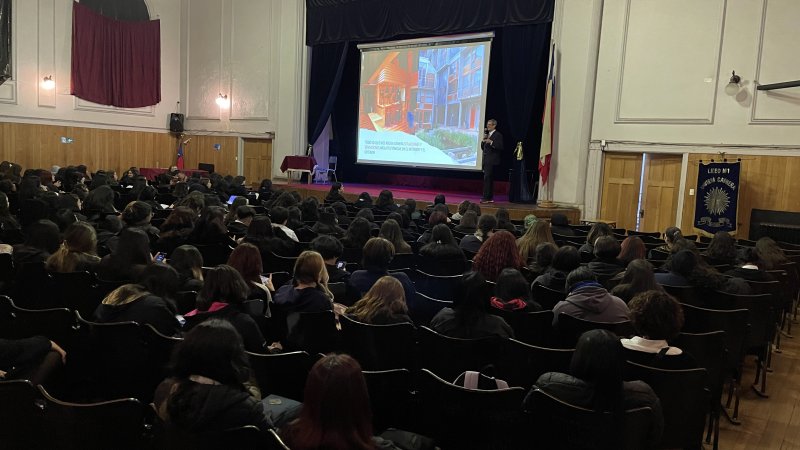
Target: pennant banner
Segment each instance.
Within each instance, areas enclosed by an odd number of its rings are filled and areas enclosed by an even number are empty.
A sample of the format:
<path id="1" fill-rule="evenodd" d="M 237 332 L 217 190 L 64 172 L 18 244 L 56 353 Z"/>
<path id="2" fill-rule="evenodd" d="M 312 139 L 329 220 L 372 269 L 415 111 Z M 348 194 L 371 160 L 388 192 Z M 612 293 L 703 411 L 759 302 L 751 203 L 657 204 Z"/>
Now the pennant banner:
<path id="1" fill-rule="evenodd" d="M 721 231 L 733 232 L 737 227 L 737 212 L 741 163 L 712 163 L 706 164 L 700 163 L 697 185 L 694 227 L 712 234 Z"/>

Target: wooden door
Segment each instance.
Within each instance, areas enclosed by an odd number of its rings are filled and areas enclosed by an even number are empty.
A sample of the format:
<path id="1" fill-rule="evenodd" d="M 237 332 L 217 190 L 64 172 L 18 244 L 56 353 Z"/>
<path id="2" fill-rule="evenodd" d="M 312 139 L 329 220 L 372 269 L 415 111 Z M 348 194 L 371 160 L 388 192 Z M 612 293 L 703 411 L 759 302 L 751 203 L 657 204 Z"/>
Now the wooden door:
<path id="1" fill-rule="evenodd" d="M 265 139 L 255 139 L 245 138 L 243 141 L 243 174 L 246 178 L 246 183 L 250 186 L 258 187 L 263 179 L 267 178 L 271 180 L 272 166 L 272 141 Z"/>
<path id="2" fill-rule="evenodd" d="M 611 221 L 615 221 L 618 228 L 635 229 L 637 220 L 637 210 L 640 188 L 642 165 L 642 154 L 630 153 L 604 153 L 602 190 L 600 219 Z"/>
<path id="3" fill-rule="evenodd" d="M 640 225 L 640 231 L 650 232 L 655 231 L 663 231 L 668 227 L 677 225 L 676 219 L 682 161 L 682 156 L 665 154 L 660 155 L 652 154 L 646 154 L 644 181 L 644 187 Z"/>

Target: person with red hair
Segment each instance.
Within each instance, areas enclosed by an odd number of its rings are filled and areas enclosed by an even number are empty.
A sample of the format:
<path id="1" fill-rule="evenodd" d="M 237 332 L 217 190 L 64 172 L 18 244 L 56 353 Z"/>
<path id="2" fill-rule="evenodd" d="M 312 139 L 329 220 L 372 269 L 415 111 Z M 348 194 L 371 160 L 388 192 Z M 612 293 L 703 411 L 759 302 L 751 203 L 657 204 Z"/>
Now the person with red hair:
<path id="1" fill-rule="evenodd" d="M 508 268 L 520 269 L 524 265 L 516 245 L 516 237 L 511 233 L 505 230 L 501 230 L 494 233 L 480 248 L 473 262 L 472 270 L 479 272 L 489 281 L 495 282 L 503 269 Z"/>
<path id="2" fill-rule="evenodd" d="M 647 249 L 642 239 L 636 236 L 629 236 L 622 241 L 621 246 L 621 250 L 617 258 L 621 264 L 627 267 L 629 263 L 637 259 L 646 259 L 647 253 Z"/>

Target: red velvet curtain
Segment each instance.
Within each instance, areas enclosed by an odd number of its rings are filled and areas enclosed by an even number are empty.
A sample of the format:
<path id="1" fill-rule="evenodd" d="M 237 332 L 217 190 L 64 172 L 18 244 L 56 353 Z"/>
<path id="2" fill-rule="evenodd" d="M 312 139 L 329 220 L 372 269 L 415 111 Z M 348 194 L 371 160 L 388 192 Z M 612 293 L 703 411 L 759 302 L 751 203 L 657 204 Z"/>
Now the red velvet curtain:
<path id="1" fill-rule="evenodd" d="M 160 66 L 160 21 L 130 22 L 114 20 L 101 15 L 77 2 L 73 2 L 72 68 L 71 73 L 71 94 L 88 101 L 100 104 L 131 108 L 150 106 L 159 103 L 161 99 Z"/>

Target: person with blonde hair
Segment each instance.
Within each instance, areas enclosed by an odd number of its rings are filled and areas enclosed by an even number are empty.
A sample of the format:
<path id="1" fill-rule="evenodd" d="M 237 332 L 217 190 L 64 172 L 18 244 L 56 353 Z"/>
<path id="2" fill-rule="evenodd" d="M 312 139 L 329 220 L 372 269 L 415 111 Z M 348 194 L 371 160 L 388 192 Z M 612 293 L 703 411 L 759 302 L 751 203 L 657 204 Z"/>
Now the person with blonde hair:
<path id="1" fill-rule="evenodd" d="M 96 254 L 97 237 L 94 228 L 86 222 L 75 222 L 66 229 L 63 242 L 57 251 L 47 258 L 46 269 L 53 272 L 62 272 L 93 271 L 101 259 Z"/>
<path id="2" fill-rule="evenodd" d="M 556 245 L 550 229 L 550 224 L 545 221 L 536 221 L 527 229 L 524 235 L 516 240 L 516 244 L 519 250 L 523 262 L 527 262 L 531 258 L 535 257 L 535 251 L 538 245 L 542 243 L 550 243 Z"/>
<path id="3" fill-rule="evenodd" d="M 274 302 L 285 310 L 288 314 L 298 312 L 314 312 L 332 310 L 333 295 L 328 288 L 329 277 L 326 269 L 325 262 L 320 253 L 313 251 L 304 251 L 298 257 L 295 264 L 293 282 L 279 288 L 274 297 Z"/>
<path id="4" fill-rule="evenodd" d="M 345 311 L 347 315 L 360 322 L 377 325 L 385 325 L 397 323 L 412 323 L 408 313 L 403 286 L 398 280 L 390 276 L 382 276 L 363 297 Z"/>

